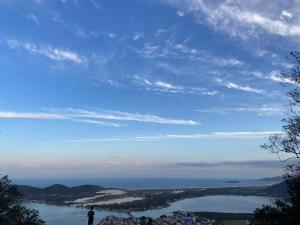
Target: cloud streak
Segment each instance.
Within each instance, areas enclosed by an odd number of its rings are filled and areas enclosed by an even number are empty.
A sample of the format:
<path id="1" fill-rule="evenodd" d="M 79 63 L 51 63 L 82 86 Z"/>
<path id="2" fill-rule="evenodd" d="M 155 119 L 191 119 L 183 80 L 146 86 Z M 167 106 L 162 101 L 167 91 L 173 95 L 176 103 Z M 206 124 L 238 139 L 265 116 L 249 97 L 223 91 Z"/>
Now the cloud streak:
<path id="1" fill-rule="evenodd" d="M 260 107 L 246 107 L 220 108 L 206 108 L 195 110 L 202 113 L 214 113 L 222 115 L 225 115 L 235 113 L 255 113 L 261 116 L 273 116 L 282 115 L 288 111 L 283 107 L 268 105 L 263 105 Z"/>
<path id="2" fill-rule="evenodd" d="M 142 48 L 134 50 L 140 56 L 150 59 L 162 59 L 167 60 L 174 59 L 189 60 L 195 63 L 201 63 L 210 64 L 214 66 L 227 67 L 240 67 L 244 65 L 244 62 L 236 58 L 232 57 L 219 57 L 212 55 L 206 51 L 188 46 L 189 38 L 182 41 L 177 41 L 173 39 L 169 32 L 170 37 L 164 40 L 163 46 L 160 42 L 151 41 L 145 42 Z M 159 33 L 160 29 L 156 32 Z"/>
<path id="3" fill-rule="evenodd" d="M 233 82 L 231 82 L 223 81 L 222 79 L 218 78 L 215 80 L 220 83 L 230 89 L 240 90 L 241 91 L 253 93 L 260 94 L 265 94 L 265 91 L 260 89 L 253 88 L 249 86 L 244 86 L 237 84 Z"/>
<path id="4" fill-rule="evenodd" d="M 40 26 L 40 22 L 38 18 L 33 14 L 30 14 L 30 16 L 29 14 L 27 18 L 32 21 L 34 22 L 39 26 Z"/>
<path id="5" fill-rule="evenodd" d="M 241 90 L 242 91 L 255 93 L 260 94 L 261 94 L 265 91 L 258 89 L 247 86 L 242 86 L 232 82 L 228 82 L 227 84 L 226 82 L 226 87 L 227 87 L 231 89 Z"/>
<path id="6" fill-rule="evenodd" d="M 118 137 L 96 138 L 74 139 L 60 140 L 60 142 L 70 143 L 93 142 L 127 142 L 152 141 L 175 140 L 190 140 L 213 139 L 254 139 L 265 138 L 271 135 L 276 134 L 280 134 L 283 132 L 275 131 L 239 131 L 235 132 L 216 132 L 206 133 L 184 134 L 166 134 L 162 135 L 144 136 L 145 135 L 126 137 Z"/>
<path id="7" fill-rule="evenodd" d="M 117 123 L 102 121 L 99 120 L 118 121 L 131 121 L 138 122 L 151 123 L 171 125 L 178 125 L 195 126 L 201 123 L 193 120 L 174 119 L 162 117 L 150 114 L 128 113 L 128 112 L 104 110 L 100 111 L 90 111 L 79 109 L 66 108 L 68 109 L 51 109 L 46 112 L 18 112 L 4 111 L 0 111 L 0 119 L 19 119 L 42 120 L 66 120 L 80 122 L 84 123 L 116 127 L 120 127 L 121 125 Z"/>
<path id="8" fill-rule="evenodd" d="M 12 49 L 19 49 L 24 50 L 30 54 L 34 55 L 38 55 L 46 57 L 52 60 L 59 61 L 70 61 L 74 63 L 81 64 L 87 63 L 87 59 L 85 57 L 78 54 L 72 51 L 67 50 L 53 47 L 52 46 L 44 45 L 37 45 L 33 43 L 19 41 L 15 39 L 7 39 L 6 42 L 8 46 Z"/>
<path id="9" fill-rule="evenodd" d="M 268 7 L 262 7 L 261 1 L 257 0 L 249 2 L 241 0 L 235 1 L 204 1 L 200 0 L 196 1 L 182 0 L 168 0 L 169 3 L 186 12 L 192 13 L 200 24 L 204 21 L 211 27 L 216 30 L 224 31 L 232 36 L 237 36 L 246 39 L 254 37 L 258 35 L 262 32 L 266 32 L 273 35 L 297 37 L 300 37 L 300 27 L 296 21 L 287 22 L 281 18 L 287 18 L 292 19 L 293 15 L 292 13 L 285 10 L 282 11 L 282 5 L 278 3 L 269 2 Z M 294 2 L 292 10 L 298 10 L 300 5 Z M 272 8 L 272 10 L 268 9 Z"/>
<path id="10" fill-rule="evenodd" d="M 67 111 L 73 113 L 74 116 L 80 117 L 98 119 L 114 120 L 121 121 L 132 121 L 139 122 L 156 123 L 161 124 L 182 125 L 187 125 L 192 126 L 199 125 L 200 123 L 193 120 L 189 120 L 175 119 L 166 118 L 150 114 L 131 113 L 119 111 L 114 111 L 104 110 L 99 112 L 82 110 L 80 109 L 67 109 Z"/>
<path id="11" fill-rule="evenodd" d="M 181 167 L 179 168 L 188 167 L 200 168 L 215 167 L 245 167 L 264 168 L 282 168 L 287 164 L 282 162 L 278 160 L 252 160 L 250 161 L 234 161 L 214 162 L 209 163 L 205 162 L 180 162 L 172 164 L 169 165 L 172 167 Z"/>
<path id="12" fill-rule="evenodd" d="M 188 86 L 178 85 L 165 81 L 161 80 L 153 80 L 148 78 L 144 78 L 140 76 L 135 75 L 134 78 L 134 83 L 136 86 L 144 88 L 149 91 L 159 92 L 166 93 L 175 93 L 184 94 L 205 95 L 214 95 L 218 94 L 218 91 L 214 90 L 209 90 L 205 88 L 199 87 Z"/>

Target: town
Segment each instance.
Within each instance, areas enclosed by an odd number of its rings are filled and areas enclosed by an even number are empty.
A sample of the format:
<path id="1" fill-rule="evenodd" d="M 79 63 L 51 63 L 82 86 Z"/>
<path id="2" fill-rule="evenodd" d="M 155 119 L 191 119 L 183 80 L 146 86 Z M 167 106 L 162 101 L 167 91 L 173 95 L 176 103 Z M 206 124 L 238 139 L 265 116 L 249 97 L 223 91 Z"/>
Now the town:
<path id="1" fill-rule="evenodd" d="M 215 220 L 209 219 L 199 216 L 195 215 L 194 213 L 186 212 L 176 212 L 171 216 L 169 216 L 163 215 L 158 218 L 142 217 L 139 218 L 131 216 L 127 218 L 123 218 L 114 216 L 110 216 L 103 219 L 101 221 L 98 225 L 138 225 L 142 224 L 153 225 L 184 225 L 188 224 L 203 225 L 213 225 L 215 222 Z"/>

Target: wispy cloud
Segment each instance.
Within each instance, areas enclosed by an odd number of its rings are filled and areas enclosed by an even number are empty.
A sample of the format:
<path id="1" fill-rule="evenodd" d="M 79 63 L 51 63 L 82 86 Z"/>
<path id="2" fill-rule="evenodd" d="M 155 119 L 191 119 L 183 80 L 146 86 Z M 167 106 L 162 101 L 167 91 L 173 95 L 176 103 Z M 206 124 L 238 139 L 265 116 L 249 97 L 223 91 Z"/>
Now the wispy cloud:
<path id="1" fill-rule="evenodd" d="M 175 59 L 183 59 L 191 61 L 195 63 L 201 63 L 210 64 L 215 66 L 228 67 L 240 67 L 244 65 L 244 62 L 236 58 L 232 57 L 221 57 L 215 56 L 204 50 L 191 47 L 188 44 L 189 38 L 182 41 L 173 40 L 171 33 L 168 33 L 168 38 L 164 40 L 159 42 L 155 42 L 149 41 L 144 43 L 143 47 L 139 49 L 135 49 L 135 52 L 139 55 L 145 58 L 154 59 L 162 59 L 166 60 Z M 163 32 L 168 32 L 167 30 Z"/>
<path id="2" fill-rule="evenodd" d="M 103 110 L 99 111 L 90 111 L 79 109 L 66 108 L 68 109 L 50 109 L 45 112 L 18 112 L 4 111 L 0 111 L 0 119 L 20 119 L 43 120 L 66 120 L 99 125 L 116 127 L 120 127 L 121 125 L 116 123 L 103 121 L 98 120 L 123 121 L 130 121 L 152 123 L 164 124 L 175 125 L 182 125 L 193 126 L 201 124 L 193 120 L 171 119 L 149 114 L 129 113 L 128 112 L 114 111 Z"/>
<path id="3" fill-rule="evenodd" d="M 289 19 L 293 18 L 293 14 L 290 12 L 286 10 L 282 10 L 280 17 L 280 19 L 284 20 L 286 19 L 290 20 Z"/>
<path id="4" fill-rule="evenodd" d="M 218 139 L 254 139 L 265 138 L 273 134 L 280 134 L 283 132 L 275 131 L 239 131 L 235 132 L 219 132 L 205 133 L 183 134 L 170 134 L 156 135 L 148 136 L 142 135 L 138 136 L 118 137 L 95 138 L 73 139 L 64 140 L 60 140 L 60 142 L 72 143 L 81 142 L 131 142 L 131 141 L 135 142 L 152 141 L 175 140 L 185 140 Z"/>
<path id="5" fill-rule="evenodd" d="M 255 113 L 261 116 L 273 116 L 282 115 L 287 112 L 286 108 L 285 108 L 281 106 L 265 105 L 263 105 L 259 107 L 241 107 L 225 108 L 227 107 L 221 108 L 205 108 L 196 110 L 196 111 L 204 113 L 214 113 L 222 115 L 225 115 L 233 113 Z"/>
<path id="6" fill-rule="evenodd" d="M 177 16 L 181 17 L 185 16 L 185 15 L 184 11 L 178 10 L 176 13 Z"/>
<path id="7" fill-rule="evenodd" d="M 4 111 L 0 111 L 0 119 L 15 119 L 36 120 L 64 120 L 78 122 L 90 124 L 100 125 L 103 126 L 120 127 L 122 125 L 115 123 L 106 122 L 100 121 L 87 119 L 83 119 L 79 117 L 74 116 L 64 113 L 56 113 L 46 112 L 48 113 L 42 112 L 20 112 Z"/>
<path id="8" fill-rule="evenodd" d="M 280 72 L 278 71 L 272 71 L 268 76 L 269 79 L 276 82 L 283 83 L 291 84 L 295 84 L 296 82 L 282 76 Z"/>
<path id="9" fill-rule="evenodd" d="M 206 134 L 198 133 L 200 134 L 174 134 L 166 135 L 167 138 L 186 139 L 194 139 L 213 138 L 263 138 L 276 133 L 280 133 L 282 132 L 270 131 L 253 131 L 255 132 L 249 131 L 239 131 L 237 132 L 214 132 Z"/>
<path id="10" fill-rule="evenodd" d="M 275 82 L 289 84 L 295 84 L 295 81 L 292 80 L 284 77 L 281 73 L 280 71 L 274 70 L 266 74 L 264 74 L 258 71 L 253 72 L 252 74 L 256 77 L 263 79 L 267 79 Z"/>
<path id="11" fill-rule="evenodd" d="M 242 91 L 255 93 L 260 94 L 264 92 L 263 90 L 258 89 L 247 86 L 242 86 L 232 82 L 228 82 L 227 84 L 226 82 L 226 87 L 227 87 L 231 89 L 241 90 Z"/>
<path id="12" fill-rule="evenodd" d="M 40 22 L 38 18 L 33 14 L 29 14 L 27 17 L 28 19 L 34 22 L 39 26 L 40 26 Z"/>
<path id="13" fill-rule="evenodd" d="M 246 39 L 254 37 L 263 31 L 272 34 L 283 36 L 300 36 L 300 27 L 294 20 L 293 22 L 295 23 L 283 21 L 282 18 L 293 18 L 292 13 L 286 10 L 282 11 L 281 4 L 276 2 L 272 3 L 268 3 L 268 7 L 262 7 L 261 1 L 257 0 L 249 2 L 240 0 L 234 2 L 230 1 L 192 1 L 186 0 L 182 1 L 174 0 L 169 0 L 168 2 L 173 5 L 194 15 L 199 23 L 205 22 L 214 29 L 223 31 L 233 36 L 238 36 Z M 299 10 L 299 4 L 294 3 L 294 8 L 291 10 Z M 269 10 L 271 6 L 273 10 Z"/>
<path id="14" fill-rule="evenodd" d="M 264 94 L 265 92 L 264 90 L 258 89 L 248 86 L 244 86 L 237 84 L 233 82 L 231 82 L 225 81 L 219 78 L 217 78 L 216 81 L 220 83 L 230 89 L 240 90 L 241 91 L 254 93 L 259 94 Z"/>
<path id="15" fill-rule="evenodd" d="M 178 85 L 168 82 L 160 80 L 153 80 L 148 78 L 144 78 L 140 76 L 135 75 L 134 78 L 134 84 L 141 87 L 145 88 L 147 90 L 155 92 L 174 93 L 184 94 L 205 95 L 214 95 L 218 94 L 218 91 L 214 90 L 209 90 L 203 87 L 198 87 L 188 86 Z"/>
<path id="16" fill-rule="evenodd" d="M 168 166 L 181 167 L 204 167 L 202 168 L 209 167 L 245 167 L 264 168 L 282 168 L 287 164 L 277 160 L 253 160 L 251 161 L 234 161 L 214 162 L 180 162 L 171 164 Z"/>
<path id="17" fill-rule="evenodd" d="M 241 61 L 235 58 L 226 58 L 214 57 L 210 59 L 217 65 L 222 66 L 240 66 L 244 65 L 244 62 Z"/>
<path id="18" fill-rule="evenodd" d="M 0 114 L 0 119 L 24 119 L 43 120 L 62 120 L 68 118 L 64 115 L 56 114 L 52 113 L 34 112 L 17 112 L 5 111 L 1 111 Z"/>
<path id="19" fill-rule="evenodd" d="M 200 123 L 193 120 L 172 119 L 168 118 L 160 117 L 155 115 L 149 114 L 130 113 L 126 112 L 118 111 L 103 110 L 98 112 L 74 109 L 67 109 L 68 112 L 72 113 L 72 115 L 79 117 L 98 119 L 114 120 L 121 121 L 134 121 L 139 122 L 156 123 L 161 124 L 182 125 L 188 125 L 192 126 L 199 125 Z"/>
<path id="20" fill-rule="evenodd" d="M 102 11 L 103 9 L 99 2 L 100 1 L 95 0 L 91 0 L 91 4 L 98 10 Z"/>
<path id="21" fill-rule="evenodd" d="M 70 61 L 78 64 L 82 64 L 87 62 L 87 59 L 83 56 L 79 55 L 79 54 L 72 51 L 53 47 L 52 46 L 44 45 L 39 45 L 27 42 L 17 41 L 19 40 L 13 39 L 7 39 L 6 42 L 8 46 L 12 49 L 19 49 L 27 51 L 30 54 L 34 55 L 38 55 L 46 57 L 52 60 L 61 61 Z"/>

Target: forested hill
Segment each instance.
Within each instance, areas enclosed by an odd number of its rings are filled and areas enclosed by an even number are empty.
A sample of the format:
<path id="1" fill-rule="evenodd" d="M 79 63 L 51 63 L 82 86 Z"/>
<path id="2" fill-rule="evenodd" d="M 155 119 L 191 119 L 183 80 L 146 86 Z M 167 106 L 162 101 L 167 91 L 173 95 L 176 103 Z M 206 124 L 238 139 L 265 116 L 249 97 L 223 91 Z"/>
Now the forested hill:
<path id="1" fill-rule="evenodd" d="M 68 187 L 60 184 L 56 184 L 43 188 L 39 188 L 26 185 L 18 185 L 18 190 L 22 193 L 24 198 L 28 200 L 42 200 L 51 203 L 61 203 L 63 199 L 64 200 L 69 199 L 73 199 L 74 197 L 79 198 L 81 198 L 91 196 L 91 194 L 95 194 L 98 191 L 104 190 L 105 189 L 101 186 L 93 185 L 84 185 L 73 187 Z"/>
<path id="2" fill-rule="evenodd" d="M 267 188 L 268 191 L 271 195 L 280 197 L 287 198 L 289 197 L 289 195 L 287 191 L 287 186 L 285 181 L 278 183 L 271 186 Z"/>
<path id="3" fill-rule="evenodd" d="M 262 181 L 277 182 L 281 182 L 285 179 L 284 178 L 283 176 L 274 176 L 276 177 L 271 177 L 258 179 L 258 181 Z"/>
<path id="4" fill-rule="evenodd" d="M 37 201 L 55 204 L 81 204 L 102 201 L 106 201 L 110 199 L 125 198 L 127 197 L 137 199 L 144 199 L 140 202 L 146 202 L 153 207 L 153 204 L 161 206 L 165 205 L 169 202 L 176 201 L 180 199 L 213 195 L 228 195 L 263 196 L 287 198 L 288 194 L 286 190 L 286 184 L 282 182 L 270 186 L 260 187 L 237 187 L 215 188 L 192 188 L 170 189 L 156 189 L 134 190 L 130 190 L 110 189 L 95 185 L 85 185 L 74 187 L 68 187 L 63 185 L 57 184 L 44 188 L 39 188 L 22 185 L 18 186 L 18 188 L 23 195 L 24 199 L 32 201 L 32 200 Z"/>

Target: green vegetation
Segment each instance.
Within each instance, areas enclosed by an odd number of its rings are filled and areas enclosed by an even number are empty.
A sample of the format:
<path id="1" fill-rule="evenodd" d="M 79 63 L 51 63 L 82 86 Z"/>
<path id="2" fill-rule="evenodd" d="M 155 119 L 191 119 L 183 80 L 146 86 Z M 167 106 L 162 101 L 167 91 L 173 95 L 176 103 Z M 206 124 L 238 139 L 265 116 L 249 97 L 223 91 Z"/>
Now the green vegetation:
<path id="1" fill-rule="evenodd" d="M 120 204 L 100 205 L 95 204 L 94 206 L 98 208 L 127 211 L 139 211 L 169 206 L 168 205 L 172 202 L 188 198 L 218 195 L 229 195 L 252 196 L 268 196 L 272 197 L 285 198 L 287 195 L 285 188 L 286 188 L 284 183 L 280 183 L 269 187 L 248 187 L 214 188 L 190 188 L 173 190 L 175 189 L 160 189 L 138 190 L 124 190 L 124 194 L 120 195 L 104 195 L 94 198 L 90 203 L 100 201 L 104 201 L 128 197 L 142 197 L 143 199 L 138 201 L 126 202 Z M 105 190 L 102 186 L 87 185 L 70 188 L 62 185 L 53 185 L 45 188 L 38 188 L 27 186 L 18 186 L 18 188 L 23 195 L 25 200 L 32 201 L 36 201 L 50 204 L 63 205 L 74 205 L 73 201 L 77 199 L 96 196 L 98 191 Z M 79 206 L 85 206 L 84 203 Z"/>
<path id="2" fill-rule="evenodd" d="M 222 221 L 217 221 L 213 224 L 216 225 L 247 225 L 249 224 L 247 220 L 220 220 Z"/>
<path id="3" fill-rule="evenodd" d="M 0 178 L 0 224 L 3 225 L 42 225 L 45 223 L 39 217 L 38 211 L 33 209 L 28 209 L 20 205 L 20 192 L 18 191 L 16 186 L 12 185 L 10 181 L 7 176 L 3 176 L 5 177 Z"/>
<path id="4" fill-rule="evenodd" d="M 254 217 L 251 222 L 252 225 L 293 225 L 300 224 L 300 150 L 300 116 L 299 112 L 300 100 L 300 52 L 292 52 L 291 55 L 294 66 L 288 73 L 283 73 L 283 78 L 291 85 L 291 89 L 288 93 L 288 96 L 292 98 L 290 104 L 291 112 L 287 118 L 283 120 L 283 126 L 282 126 L 284 133 L 274 135 L 269 138 L 269 144 L 265 144 L 263 147 L 269 150 L 273 153 L 286 156 L 288 159 L 292 159 L 291 163 L 286 169 L 285 181 L 289 196 L 288 200 L 276 200 L 275 205 L 266 205 L 254 212 Z"/>
<path id="5" fill-rule="evenodd" d="M 253 214 L 251 213 L 227 213 L 209 212 L 192 212 L 196 215 L 200 217 L 204 217 L 209 219 L 220 220 L 218 221 L 233 220 L 237 221 L 240 220 L 250 220 L 253 218 Z"/>

